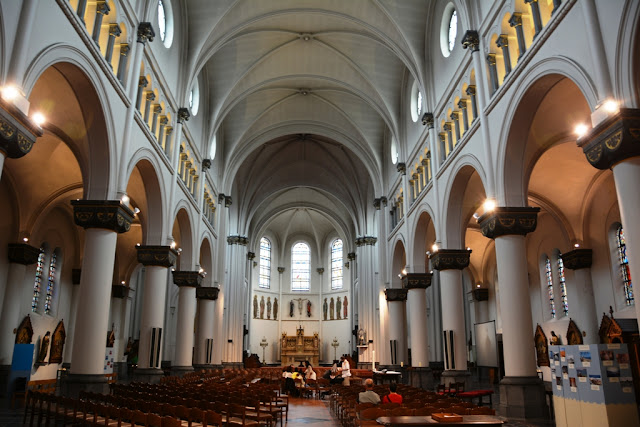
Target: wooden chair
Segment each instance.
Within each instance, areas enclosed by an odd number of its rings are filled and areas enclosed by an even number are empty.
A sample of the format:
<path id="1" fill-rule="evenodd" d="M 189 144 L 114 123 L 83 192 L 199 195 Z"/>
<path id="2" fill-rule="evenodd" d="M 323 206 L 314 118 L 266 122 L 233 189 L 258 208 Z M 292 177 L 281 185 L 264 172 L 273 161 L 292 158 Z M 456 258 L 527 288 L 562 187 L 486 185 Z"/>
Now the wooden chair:
<path id="1" fill-rule="evenodd" d="M 162 421 L 163 417 L 160 415 L 153 413 L 147 413 L 146 416 L 146 421 L 145 426 L 148 427 L 162 427 Z"/>
<path id="2" fill-rule="evenodd" d="M 169 416 L 163 416 L 161 420 L 161 427 L 182 427 L 183 424 L 182 424 L 181 420 L 175 417 Z"/>
<path id="3" fill-rule="evenodd" d="M 452 406 L 447 409 L 447 412 L 449 412 L 460 415 L 464 415 L 467 414 L 468 410 L 468 408 L 460 406 Z"/>
<path id="4" fill-rule="evenodd" d="M 479 407 L 475 408 L 469 408 L 469 410 L 468 414 L 473 415 L 495 415 L 495 410 L 488 407 Z"/>
<path id="5" fill-rule="evenodd" d="M 414 409 L 414 416 L 428 416 L 432 414 L 433 413 L 438 411 L 438 409 L 431 406 L 425 406 L 425 407 Z"/>
<path id="6" fill-rule="evenodd" d="M 389 410 L 401 407 L 402 405 L 398 403 L 393 402 L 389 402 L 387 403 L 386 403 L 378 405 L 379 408 L 385 409 L 389 409 Z"/>
<path id="7" fill-rule="evenodd" d="M 223 425 L 223 420 L 222 416 L 218 413 L 213 411 L 206 411 L 205 414 L 205 423 L 206 427 L 212 426 L 222 427 Z"/>
<path id="8" fill-rule="evenodd" d="M 405 407 L 396 407 L 398 408 L 391 409 L 390 412 L 390 416 L 413 416 L 414 414 L 414 409 Z"/>
<path id="9" fill-rule="evenodd" d="M 256 427 L 259 425 L 257 421 L 246 418 L 246 410 L 245 406 L 238 404 L 231 403 L 228 404 L 226 424 L 228 426 L 245 426 Z"/>

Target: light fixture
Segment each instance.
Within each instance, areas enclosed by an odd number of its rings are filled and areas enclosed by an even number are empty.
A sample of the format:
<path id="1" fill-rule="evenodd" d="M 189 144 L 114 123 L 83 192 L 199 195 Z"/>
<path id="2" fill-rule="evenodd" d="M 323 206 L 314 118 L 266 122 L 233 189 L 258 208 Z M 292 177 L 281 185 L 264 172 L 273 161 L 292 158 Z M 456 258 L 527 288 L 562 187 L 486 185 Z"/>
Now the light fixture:
<path id="1" fill-rule="evenodd" d="M 182 251 L 182 248 L 178 248 L 177 251 L 179 255 Z"/>
<path id="2" fill-rule="evenodd" d="M 432 246 L 432 250 L 434 253 L 438 251 L 439 249 L 438 245 L 436 244 L 438 243 L 434 243 Z"/>
<path id="3" fill-rule="evenodd" d="M 478 288 L 482 287 L 481 286 L 481 284 L 479 283 L 475 286 Z"/>
<path id="4" fill-rule="evenodd" d="M 402 274 L 398 274 L 398 276 L 401 280 L 402 278 Z"/>
<path id="5" fill-rule="evenodd" d="M 466 248 L 467 251 L 471 251 L 471 248 L 469 247 Z"/>
<path id="6" fill-rule="evenodd" d="M 432 255 L 431 254 L 431 251 L 427 251 L 426 254 L 428 256 Z"/>
<path id="7" fill-rule="evenodd" d="M 38 112 L 37 112 L 32 115 L 32 119 L 37 126 L 42 127 L 42 125 L 46 122 L 46 118 L 45 117 L 42 113 Z"/>
<path id="8" fill-rule="evenodd" d="M 407 271 L 406 268 L 403 268 L 401 272 L 403 276 L 404 275 L 407 275 Z"/>
<path id="9" fill-rule="evenodd" d="M 603 107 L 606 112 L 611 114 L 619 111 L 619 104 L 615 100 L 611 99 L 604 101 Z"/>
<path id="10" fill-rule="evenodd" d="M 136 247 L 140 247 L 142 245 L 140 243 L 136 243 Z"/>
<path id="11" fill-rule="evenodd" d="M 121 197 L 121 201 L 124 205 L 128 206 L 130 201 L 130 199 L 128 195 L 125 194 Z"/>
<path id="12" fill-rule="evenodd" d="M 484 201 L 483 207 L 485 212 L 492 212 L 496 207 L 496 202 L 492 199 L 488 199 Z"/>
<path id="13" fill-rule="evenodd" d="M 140 214 L 140 209 L 136 207 L 135 207 L 133 211 L 134 212 L 134 216 L 138 214 L 139 212 Z"/>
<path id="14" fill-rule="evenodd" d="M 20 93 L 16 87 L 14 86 L 9 85 L 2 88 L 2 98 L 8 101 L 12 101 L 20 95 Z"/>
<path id="15" fill-rule="evenodd" d="M 579 123 L 581 124 L 577 124 L 573 131 L 578 137 L 579 138 L 581 138 L 586 135 L 589 130 L 589 126 L 583 123 Z"/>
<path id="16" fill-rule="evenodd" d="M 28 237 L 24 237 L 23 240 L 25 243 L 29 241 L 29 238 Z"/>
<path id="17" fill-rule="evenodd" d="M 171 249 L 175 249 L 177 244 L 176 243 L 175 241 L 172 241 L 170 245 Z"/>
<path id="18" fill-rule="evenodd" d="M 121 281 L 121 284 L 124 285 L 125 285 L 125 281 Z"/>
<path id="19" fill-rule="evenodd" d="M 480 216 L 477 212 L 473 214 L 473 218 L 477 221 L 479 218 Z"/>
<path id="20" fill-rule="evenodd" d="M 574 243 L 574 247 L 577 248 L 581 247 L 580 246 L 580 244 L 578 243 Z"/>
<path id="21" fill-rule="evenodd" d="M 199 270 L 199 274 L 203 274 L 204 273 L 204 269 L 201 267 Z"/>

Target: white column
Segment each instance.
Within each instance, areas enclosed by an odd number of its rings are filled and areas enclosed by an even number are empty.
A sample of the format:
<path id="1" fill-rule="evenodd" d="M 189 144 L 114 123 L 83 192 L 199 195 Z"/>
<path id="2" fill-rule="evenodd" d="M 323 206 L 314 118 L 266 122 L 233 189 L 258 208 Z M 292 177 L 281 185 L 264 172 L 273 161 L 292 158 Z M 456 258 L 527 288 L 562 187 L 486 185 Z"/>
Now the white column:
<path id="1" fill-rule="evenodd" d="M 16 85 L 22 89 L 22 80 L 25 74 L 25 67 L 27 56 L 29 52 L 28 48 L 30 37 L 32 33 L 33 24 L 38 4 L 38 0 L 24 0 L 22 6 L 17 29 L 16 37 L 13 46 L 10 65 L 7 75 L 7 83 Z"/>
<path id="2" fill-rule="evenodd" d="M 168 267 L 164 266 L 150 265 L 146 265 L 145 270 L 142 311 L 140 326 L 139 357 L 138 368 L 157 368 L 156 366 L 151 367 L 149 363 L 150 359 L 150 354 L 151 334 L 152 328 L 163 328 L 165 315 L 164 308 L 165 304 Z M 162 360 L 162 353 L 157 361 Z"/>
<path id="3" fill-rule="evenodd" d="M 411 327 L 410 328 L 412 367 L 428 367 L 429 365 L 427 314 L 426 309 L 426 289 L 421 287 L 416 288 L 409 288 L 407 301 Z"/>
<path id="4" fill-rule="evenodd" d="M 443 331 L 453 331 L 453 359 L 455 366 L 446 370 L 446 362 L 444 370 L 467 371 L 467 361 L 466 338 L 463 306 L 464 302 L 462 287 L 462 277 L 461 270 L 455 269 L 440 270 L 441 287 L 442 327 Z"/>
<path id="5" fill-rule="evenodd" d="M 125 334 L 123 332 L 125 320 L 127 303 L 128 287 L 124 285 L 115 285 L 113 288 L 111 302 L 111 319 L 115 336 L 114 345 L 114 362 L 120 362 L 124 361 L 124 351 L 127 343 Z M 112 329 L 110 325 L 108 329 Z"/>
<path id="6" fill-rule="evenodd" d="M 243 316 L 246 305 L 244 299 L 246 255 L 246 251 L 247 237 L 237 236 L 227 236 L 228 250 L 228 281 L 225 294 L 227 309 L 226 336 L 223 337 L 224 342 L 221 344 L 226 346 L 227 362 L 234 363 L 242 362 L 243 340 Z"/>
<path id="7" fill-rule="evenodd" d="M 407 358 L 406 331 L 405 326 L 406 322 L 405 303 L 407 296 L 407 291 L 404 289 L 387 289 L 386 293 L 388 309 L 388 320 L 389 340 L 397 340 L 397 357 L 395 361 L 391 358 L 391 362 L 397 364 L 403 364 L 408 362 Z M 384 345 L 388 345 L 386 342 Z"/>
<path id="8" fill-rule="evenodd" d="M 587 43 L 590 49 L 595 80 L 597 85 L 599 98 L 598 101 L 600 102 L 613 95 L 613 87 L 608 65 L 607 57 L 601 29 L 599 22 L 597 8 L 594 0 L 584 0 L 581 5 L 585 20 L 586 33 Z"/>
<path id="9" fill-rule="evenodd" d="M 196 331 L 195 354 L 195 364 L 211 364 L 206 361 L 206 340 L 214 338 L 214 321 L 215 302 L 213 296 L 206 295 L 199 295 L 199 291 L 197 288 L 196 292 L 198 316 L 198 323 Z M 203 290 L 216 289 L 218 288 L 198 288 Z M 217 292 L 216 290 L 215 298 L 217 298 Z M 216 362 L 213 358 L 212 363 Z"/>
<path id="10" fill-rule="evenodd" d="M 73 340 L 75 332 L 75 327 L 78 307 L 79 289 L 81 270 L 77 268 L 77 278 L 72 270 L 72 282 L 73 284 L 71 296 L 70 313 L 68 324 L 66 327 L 67 335 L 65 346 L 69 349 L 73 349 Z M 71 363 L 71 351 L 68 350 L 63 353 L 63 363 Z"/>
<path id="11" fill-rule="evenodd" d="M 4 161 L 6 157 L 6 154 L 2 151 L 0 149 L 0 180 L 1 180 L 3 168 Z"/>
<path id="12" fill-rule="evenodd" d="M 85 242 L 83 254 L 82 273 L 79 294 L 80 305 L 78 306 L 72 353 L 72 362 L 71 373 L 94 375 L 103 373 L 106 344 L 106 332 L 108 328 L 109 306 L 106 302 L 110 301 L 117 236 L 115 231 L 97 228 L 90 228 L 85 230 Z"/>
<path id="13" fill-rule="evenodd" d="M 532 322 L 530 299 L 528 285 L 528 273 L 526 256 L 525 235 L 504 235 L 495 238 L 496 253 L 498 276 L 501 284 L 499 296 L 503 322 L 502 327 L 504 360 L 506 377 L 533 377 L 537 376 L 535 355 L 532 338 L 534 330 Z"/>
<path id="14" fill-rule="evenodd" d="M 175 366 L 185 367 L 186 366 L 192 366 L 193 338 L 195 310 L 196 306 L 195 289 L 194 287 L 181 286 L 179 292 L 178 313 L 177 328 L 176 345 Z"/>
<path id="15" fill-rule="evenodd" d="M 570 313 L 576 313 L 577 323 L 585 334 L 584 339 L 585 344 L 599 344 L 598 325 L 598 317 L 596 312 L 595 301 L 591 276 L 591 268 L 574 269 L 574 277 L 576 301 L 574 308 L 570 299 L 569 306 Z"/>

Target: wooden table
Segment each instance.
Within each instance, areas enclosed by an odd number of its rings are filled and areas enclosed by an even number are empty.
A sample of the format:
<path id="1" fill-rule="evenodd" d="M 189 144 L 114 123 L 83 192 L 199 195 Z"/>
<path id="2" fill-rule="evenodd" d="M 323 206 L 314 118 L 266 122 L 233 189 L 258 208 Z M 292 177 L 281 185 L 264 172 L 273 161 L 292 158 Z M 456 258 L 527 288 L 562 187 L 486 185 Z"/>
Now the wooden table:
<path id="1" fill-rule="evenodd" d="M 487 415 L 463 415 L 463 422 L 440 422 L 433 420 L 431 416 L 402 416 L 380 417 L 376 420 L 379 424 L 390 427 L 397 426 L 420 426 L 436 424 L 443 425 L 468 426 L 474 426 L 478 425 L 487 426 L 502 426 L 505 422 L 495 416 Z"/>
<path id="2" fill-rule="evenodd" d="M 382 372 L 373 372 L 373 379 L 375 384 L 393 383 L 392 382 L 398 383 L 401 378 L 401 372 L 393 371 L 388 371 L 384 373 Z"/>

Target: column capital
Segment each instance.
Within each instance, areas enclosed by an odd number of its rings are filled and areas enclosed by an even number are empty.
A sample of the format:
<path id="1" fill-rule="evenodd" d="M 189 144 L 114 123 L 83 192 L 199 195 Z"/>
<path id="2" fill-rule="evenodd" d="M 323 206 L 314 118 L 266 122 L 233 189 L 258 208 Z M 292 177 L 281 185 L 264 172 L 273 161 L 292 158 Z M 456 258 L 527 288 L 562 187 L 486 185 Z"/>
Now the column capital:
<path id="1" fill-rule="evenodd" d="M 193 287 L 197 288 L 200 287 L 202 280 L 202 276 L 199 271 L 172 271 L 174 284 L 180 287 Z"/>
<path id="2" fill-rule="evenodd" d="M 466 91 L 465 91 L 467 95 L 471 96 L 475 96 L 476 94 L 476 86 L 474 85 L 468 85 Z"/>
<path id="3" fill-rule="evenodd" d="M 538 207 L 497 207 L 492 211 L 484 214 L 477 220 L 484 236 L 492 239 L 506 235 L 525 235 L 536 230 L 537 222 L 537 215 L 540 210 Z"/>
<path id="4" fill-rule="evenodd" d="M 458 120 L 459 116 L 459 111 L 452 111 L 450 115 L 450 119 L 454 120 Z"/>
<path id="5" fill-rule="evenodd" d="M 8 258 L 10 263 L 28 265 L 36 263 L 40 254 L 40 249 L 32 246 L 25 243 L 9 243 L 8 246 Z"/>
<path id="6" fill-rule="evenodd" d="M 429 112 L 425 112 L 423 116 L 422 117 L 422 124 L 426 126 L 427 126 L 428 129 L 433 129 L 434 127 L 434 118 L 433 114 Z"/>
<path id="7" fill-rule="evenodd" d="M 285 267 L 277 267 L 277 271 L 281 274 L 284 273 L 285 269 Z"/>
<path id="8" fill-rule="evenodd" d="M 188 108 L 183 107 L 178 109 L 178 114 L 177 112 L 178 120 L 177 118 L 178 123 L 183 123 L 189 120 L 190 118 L 190 113 L 188 109 Z"/>
<path id="9" fill-rule="evenodd" d="M 433 268 L 440 271 L 453 269 L 457 270 L 461 270 L 465 268 L 469 265 L 471 250 L 463 249 L 460 250 L 456 249 L 438 249 L 438 251 L 431 254 L 429 258 L 432 262 Z"/>
<path id="10" fill-rule="evenodd" d="M 227 237 L 227 244 L 232 245 L 236 244 L 246 246 L 248 243 L 248 238 L 243 236 L 236 235 L 232 235 Z"/>
<path id="11" fill-rule="evenodd" d="M 159 104 L 155 104 L 153 107 L 153 112 L 157 114 L 161 113 L 162 111 L 162 106 Z"/>
<path id="12" fill-rule="evenodd" d="M 407 300 L 407 298 L 408 290 L 403 288 L 389 288 L 385 290 L 386 301 L 398 301 L 403 302 Z"/>
<path id="13" fill-rule="evenodd" d="M 111 294 L 112 298 L 122 299 L 127 298 L 129 290 L 129 287 L 125 285 L 119 284 L 115 284 L 117 285 L 112 285 L 112 292 Z"/>
<path id="14" fill-rule="evenodd" d="M 152 26 L 151 22 L 141 22 L 138 27 L 137 32 L 137 42 L 140 43 L 145 44 L 147 41 L 152 42 L 155 36 L 155 33 Z"/>
<path id="15" fill-rule="evenodd" d="M 404 162 L 400 162 L 396 164 L 397 170 L 397 171 L 403 175 L 407 174 L 406 173 L 406 165 Z"/>
<path id="16" fill-rule="evenodd" d="M 490 53 L 486 55 L 486 58 L 489 65 L 496 65 L 496 55 L 492 53 Z"/>
<path id="17" fill-rule="evenodd" d="M 157 266 L 169 268 L 175 264 L 179 253 L 170 246 L 136 246 L 138 262 L 146 266 Z"/>
<path id="18" fill-rule="evenodd" d="M 475 301 L 479 302 L 483 301 L 487 301 L 489 297 L 489 290 L 486 288 L 474 288 L 472 292 L 474 300 Z"/>
<path id="19" fill-rule="evenodd" d="M 220 289 L 217 287 L 196 287 L 196 298 L 202 300 L 212 300 L 214 301 L 218 299 Z"/>
<path id="20" fill-rule="evenodd" d="M 110 24 L 109 27 L 109 35 L 111 36 L 118 37 L 120 34 L 121 36 L 121 30 L 120 26 L 116 23 L 117 24 Z"/>
<path id="21" fill-rule="evenodd" d="M 123 204 L 118 200 L 78 200 L 71 200 L 74 211 L 74 218 L 76 225 L 80 226 L 86 229 L 91 228 L 99 228 L 111 230 L 119 233 L 123 233 L 129 231 L 134 215 L 133 211 Z"/>
<path id="22" fill-rule="evenodd" d="M 461 42 L 464 49 L 470 48 L 470 50 L 472 53 L 479 50 L 479 36 L 477 30 L 468 30 L 464 35 Z"/>
<path id="23" fill-rule="evenodd" d="M 120 46 L 120 55 L 123 56 L 127 56 L 130 51 L 130 47 L 129 45 L 125 43 L 121 43 Z"/>
<path id="24" fill-rule="evenodd" d="M 500 34 L 496 41 L 496 46 L 500 48 L 509 46 L 508 45 L 508 36 L 505 34 Z"/>
<path id="25" fill-rule="evenodd" d="M 147 101 L 154 101 L 156 97 L 154 93 L 150 91 L 150 92 L 147 93 L 146 98 Z"/>
<path id="26" fill-rule="evenodd" d="M 106 0 L 98 0 L 96 6 L 96 13 L 104 15 L 108 15 L 111 9 L 110 8 Z"/>
<path id="27" fill-rule="evenodd" d="M 446 131 L 447 132 L 452 130 L 452 123 L 450 122 L 445 122 L 443 126 L 444 131 Z"/>
<path id="28" fill-rule="evenodd" d="M 15 105 L 0 98 L 0 152 L 6 153 L 6 157 L 15 159 L 23 156 L 30 152 L 37 138 L 43 135 L 43 131 L 41 127 L 37 125 Z"/>
<path id="29" fill-rule="evenodd" d="M 319 267 L 321 268 L 317 268 L 316 270 L 318 274 L 323 274 L 325 270 L 323 267 Z"/>
<path id="30" fill-rule="evenodd" d="M 147 87 L 147 86 L 149 82 L 146 76 L 140 76 L 139 79 L 138 86 L 141 87 Z"/>
<path id="31" fill-rule="evenodd" d="M 405 289 L 424 289 L 428 288 L 431 284 L 432 280 L 432 273 L 408 273 L 402 277 L 402 284 Z"/>
<path id="32" fill-rule="evenodd" d="M 202 162 L 202 166 L 203 170 L 207 170 L 211 168 L 212 163 L 211 159 L 205 158 Z"/>
<path id="33" fill-rule="evenodd" d="M 562 254 L 562 259 L 564 267 L 572 270 L 576 270 L 581 269 L 590 268 L 592 264 L 592 249 L 577 248 L 573 250 Z"/>
<path id="34" fill-rule="evenodd" d="M 376 210 L 380 210 L 381 208 L 381 202 L 380 198 L 375 198 L 373 202 L 373 206 L 375 209 Z"/>
<path id="35" fill-rule="evenodd" d="M 523 25 L 522 24 L 522 13 L 516 12 L 514 12 L 508 21 L 511 27 L 515 27 Z"/>
<path id="36" fill-rule="evenodd" d="M 427 167 L 431 158 L 431 153 L 430 151 L 426 153 L 425 159 L 422 159 L 421 163 L 423 167 Z"/>
<path id="37" fill-rule="evenodd" d="M 255 259 L 256 254 L 254 253 L 256 252 L 251 252 L 250 250 L 247 254 L 247 258 L 248 260 L 252 260 Z"/>
<path id="38" fill-rule="evenodd" d="M 354 252 L 349 252 L 347 255 L 348 260 L 351 261 L 355 260 L 356 258 L 356 253 Z"/>
<path id="39" fill-rule="evenodd" d="M 640 109 L 620 108 L 618 113 L 609 117 L 601 122 L 586 135 L 578 139 L 577 145 L 583 149 L 584 154 L 591 165 L 600 170 L 610 169 L 616 164 L 632 157 L 640 156 Z"/>
<path id="40" fill-rule="evenodd" d="M 377 238 L 372 236 L 361 236 L 363 237 L 358 237 L 355 242 L 356 246 L 371 245 L 375 245 L 377 242 Z"/>
<path id="41" fill-rule="evenodd" d="M 168 123 L 168 117 L 166 116 L 161 116 L 159 119 L 159 123 L 162 125 L 167 125 Z"/>
<path id="42" fill-rule="evenodd" d="M 457 104 L 458 108 L 462 109 L 466 109 L 467 107 L 467 99 L 463 98 L 461 98 L 458 102 Z"/>

